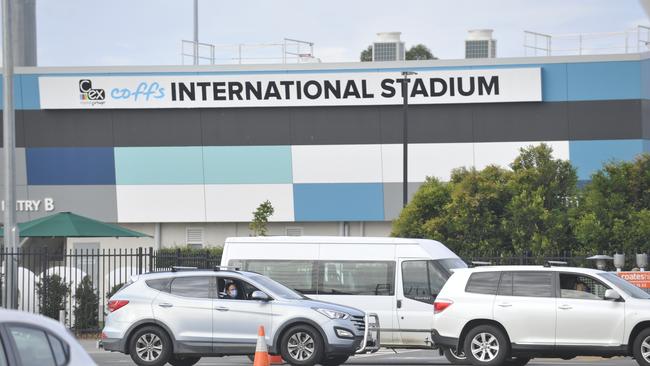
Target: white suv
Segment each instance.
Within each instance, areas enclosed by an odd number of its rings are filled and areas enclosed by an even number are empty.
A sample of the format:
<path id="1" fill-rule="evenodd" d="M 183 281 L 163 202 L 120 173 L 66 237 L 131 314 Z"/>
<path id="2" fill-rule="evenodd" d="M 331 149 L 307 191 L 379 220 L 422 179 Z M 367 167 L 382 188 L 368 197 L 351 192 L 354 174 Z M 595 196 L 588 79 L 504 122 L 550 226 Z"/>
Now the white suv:
<path id="1" fill-rule="evenodd" d="M 459 350 L 467 356 L 467 363 L 484 366 L 501 365 L 525 365 L 531 358 L 544 357 L 555 357 L 568 359 L 578 356 L 634 356 L 640 366 L 650 366 L 650 295 L 612 273 L 582 268 L 527 266 L 503 266 L 456 270 L 442 289 L 434 304 L 434 328 L 432 335 L 435 343 L 444 350 Z"/>

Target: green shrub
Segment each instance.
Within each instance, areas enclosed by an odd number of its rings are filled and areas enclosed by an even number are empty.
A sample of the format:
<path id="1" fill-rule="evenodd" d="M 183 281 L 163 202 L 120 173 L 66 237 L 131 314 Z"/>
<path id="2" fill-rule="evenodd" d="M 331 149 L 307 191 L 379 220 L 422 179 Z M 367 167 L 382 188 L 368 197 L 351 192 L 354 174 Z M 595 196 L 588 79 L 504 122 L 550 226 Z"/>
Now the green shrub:
<path id="1" fill-rule="evenodd" d="M 65 309 L 67 297 L 69 293 L 69 287 L 59 275 L 54 274 L 50 276 L 45 275 L 37 285 L 37 291 L 38 295 L 41 300 L 41 304 L 40 308 L 41 314 L 57 320 L 59 319 L 59 311 Z"/>
<path id="2" fill-rule="evenodd" d="M 75 296 L 76 303 L 74 309 L 74 328 L 77 330 L 86 330 L 97 329 L 99 326 L 99 318 L 98 314 L 99 302 L 99 297 L 95 290 L 90 276 L 85 276 L 77 287 L 76 289 Z"/>

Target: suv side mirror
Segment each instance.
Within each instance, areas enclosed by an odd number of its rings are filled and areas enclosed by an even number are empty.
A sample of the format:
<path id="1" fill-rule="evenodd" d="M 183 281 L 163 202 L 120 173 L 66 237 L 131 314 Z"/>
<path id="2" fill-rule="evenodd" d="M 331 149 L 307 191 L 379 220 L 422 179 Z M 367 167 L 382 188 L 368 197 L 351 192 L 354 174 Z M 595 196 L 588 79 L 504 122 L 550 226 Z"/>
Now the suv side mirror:
<path id="1" fill-rule="evenodd" d="M 617 301 L 621 299 L 621 295 L 616 291 L 612 289 L 608 289 L 605 293 L 605 300 L 610 300 Z"/>
<path id="2" fill-rule="evenodd" d="M 251 295 L 251 300 L 266 301 L 270 301 L 270 297 L 265 293 L 261 291 L 257 290 L 258 291 L 254 291 Z"/>

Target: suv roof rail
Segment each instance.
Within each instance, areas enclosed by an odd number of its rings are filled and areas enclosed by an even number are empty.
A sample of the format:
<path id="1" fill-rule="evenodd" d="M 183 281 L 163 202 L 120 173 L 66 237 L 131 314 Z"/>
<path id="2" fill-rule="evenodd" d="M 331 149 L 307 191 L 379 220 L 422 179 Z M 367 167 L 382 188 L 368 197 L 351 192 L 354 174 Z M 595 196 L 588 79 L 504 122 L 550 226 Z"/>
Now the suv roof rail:
<path id="1" fill-rule="evenodd" d="M 214 271 L 229 270 L 240 271 L 240 267 L 234 266 L 215 266 L 214 269 Z"/>
<path id="2" fill-rule="evenodd" d="M 472 268 L 480 266 L 488 266 L 492 265 L 492 262 L 486 261 L 472 261 L 469 265 L 470 268 Z"/>
<path id="3" fill-rule="evenodd" d="M 171 269 L 172 272 L 184 271 L 191 270 L 195 270 L 199 269 L 197 267 L 183 266 L 172 266 Z"/>
<path id="4" fill-rule="evenodd" d="M 546 261 L 546 264 L 545 262 L 544 267 L 549 268 L 555 266 L 568 266 L 568 263 L 564 261 Z"/>

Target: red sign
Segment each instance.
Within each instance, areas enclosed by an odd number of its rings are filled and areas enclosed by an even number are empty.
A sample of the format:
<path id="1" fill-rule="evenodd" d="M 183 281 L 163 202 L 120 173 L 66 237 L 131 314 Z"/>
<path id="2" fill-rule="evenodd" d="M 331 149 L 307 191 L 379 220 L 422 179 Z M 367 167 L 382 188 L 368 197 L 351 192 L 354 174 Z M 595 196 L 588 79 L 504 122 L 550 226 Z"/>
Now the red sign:
<path id="1" fill-rule="evenodd" d="M 650 289 L 650 272 L 632 271 L 634 272 L 619 272 L 617 273 L 620 277 L 637 286 L 644 289 Z"/>

